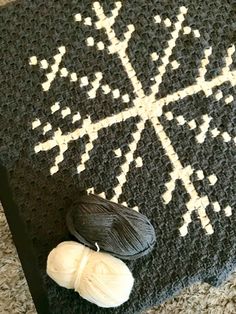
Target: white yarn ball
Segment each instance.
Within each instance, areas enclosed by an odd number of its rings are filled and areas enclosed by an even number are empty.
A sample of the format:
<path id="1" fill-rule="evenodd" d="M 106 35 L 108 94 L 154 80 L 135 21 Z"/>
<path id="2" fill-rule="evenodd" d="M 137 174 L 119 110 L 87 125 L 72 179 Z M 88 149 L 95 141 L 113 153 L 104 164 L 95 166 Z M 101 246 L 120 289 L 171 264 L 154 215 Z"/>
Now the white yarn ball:
<path id="1" fill-rule="evenodd" d="M 73 241 L 66 241 L 61 243 L 49 253 L 47 261 L 47 273 L 55 282 L 61 286 L 69 289 L 73 289 L 79 293 L 81 297 L 101 307 L 116 307 L 127 301 L 133 286 L 134 280 L 132 274 L 124 262 L 106 253 L 96 252 L 81 244 Z"/>

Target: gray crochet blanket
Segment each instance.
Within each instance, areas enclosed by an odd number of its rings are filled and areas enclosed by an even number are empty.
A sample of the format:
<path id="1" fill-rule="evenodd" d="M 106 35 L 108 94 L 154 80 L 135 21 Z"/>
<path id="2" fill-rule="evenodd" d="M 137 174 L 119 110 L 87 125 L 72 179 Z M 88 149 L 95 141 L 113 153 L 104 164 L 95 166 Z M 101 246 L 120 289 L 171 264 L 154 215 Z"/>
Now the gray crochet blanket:
<path id="1" fill-rule="evenodd" d="M 236 10 L 234 1 L 154 0 L 101 1 L 55 0 L 26 1 L 22 0 L 0 9 L 0 44 L 1 48 L 0 69 L 0 195 L 33 297 L 39 313 L 85 314 L 90 313 L 136 313 L 160 303 L 181 289 L 197 281 L 218 285 L 234 267 L 236 256 L 236 196 L 236 115 L 236 55 L 235 50 Z M 88 191 L 141 212 L 149 218 L 156 230 L 157 244 L 150 254 L 140 259 L 127 263 L 135 278 L 135 285 L 129 301 L 116 309 L 101 309 L 81 299 L 77 293 L 59 287 L 45 274 L 47 253 L 60 242 L 71 238 L 66 228 L 65 217 L 68 209 L 83 191 Z"/>

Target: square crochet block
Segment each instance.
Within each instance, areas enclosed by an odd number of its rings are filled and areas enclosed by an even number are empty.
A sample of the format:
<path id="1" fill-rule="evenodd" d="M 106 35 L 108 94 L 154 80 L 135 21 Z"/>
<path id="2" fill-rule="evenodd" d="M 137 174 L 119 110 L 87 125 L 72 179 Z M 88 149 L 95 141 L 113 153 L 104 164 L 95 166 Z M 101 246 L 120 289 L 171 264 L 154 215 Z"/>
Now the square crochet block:
<path id="1" fill-rule="evenodd" d="M 218 285 L 234 267 L 236 256 L 236 112 L 236 54 L 235 50 L 236 12 L 234 1 L 158 0 L 147 1 L 143 0 L 111 1 L 47 0 L 27 1 L 21 0 L 0 9 L 0 185 L 0 196 L 37 309 L 39 313 L 84 314 L 98 313 L 135 314 L 160 303 L 181 289 L 197 281 Z M 139 211 L 147 216 L 155 228 L 157 240 L 154 250 L 147 256 L 127 263 L 135 278 L 135 283 L 129 300 L 120 307 L 108 309 L 100 308 L 84 300 L 75 292 L 60 287 L 46 275 L 46 261 L 49 251 L 62 241 L 71 239 L 66 227 L 65 219 L 68 208 L 85 190 Z"/>

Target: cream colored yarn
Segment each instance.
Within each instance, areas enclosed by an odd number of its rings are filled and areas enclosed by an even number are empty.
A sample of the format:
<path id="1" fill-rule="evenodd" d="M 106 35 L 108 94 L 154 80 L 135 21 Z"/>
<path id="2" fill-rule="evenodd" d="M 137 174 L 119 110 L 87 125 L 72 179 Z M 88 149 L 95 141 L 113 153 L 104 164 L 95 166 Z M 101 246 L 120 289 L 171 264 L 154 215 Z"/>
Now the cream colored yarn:
<path id="1" fill-rule="evenodd" d="M 49 253 L 47 261 L 47 273 L 55 282 L 61 286 L 69 289 L 73 289 L 79 293 L 81 297 L 101 307 L 116 307 L 127 301 L 133 286 L 134 280 L 132 274 L 124 262 L 106 253 L 96 252 L 81 244 L 73 241 L 66 241 L 61 243 Z"/>

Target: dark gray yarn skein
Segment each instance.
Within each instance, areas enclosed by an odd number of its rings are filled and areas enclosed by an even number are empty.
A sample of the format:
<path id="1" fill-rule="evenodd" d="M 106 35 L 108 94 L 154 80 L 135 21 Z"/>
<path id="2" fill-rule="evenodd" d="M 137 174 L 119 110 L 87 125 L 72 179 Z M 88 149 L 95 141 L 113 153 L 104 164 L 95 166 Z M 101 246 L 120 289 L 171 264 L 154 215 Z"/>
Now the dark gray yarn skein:
<path id="1" fill-rule="evenodd" d="M 155 230 L 147 218 L 147 217 L 137 212 L 122 205 L 114 203 L 95 195 L 87 195 L 81 196 L 75 208 L 72 208 L 67 215 L 67 226 L 71 234 L 75 236 L 78 241 L 91 248 L 97 250 L 96 242 L 101 251 L 107 252 L 119 258 L 132 260 L 144 256 L 152 250 L 156 241 Z"/>

